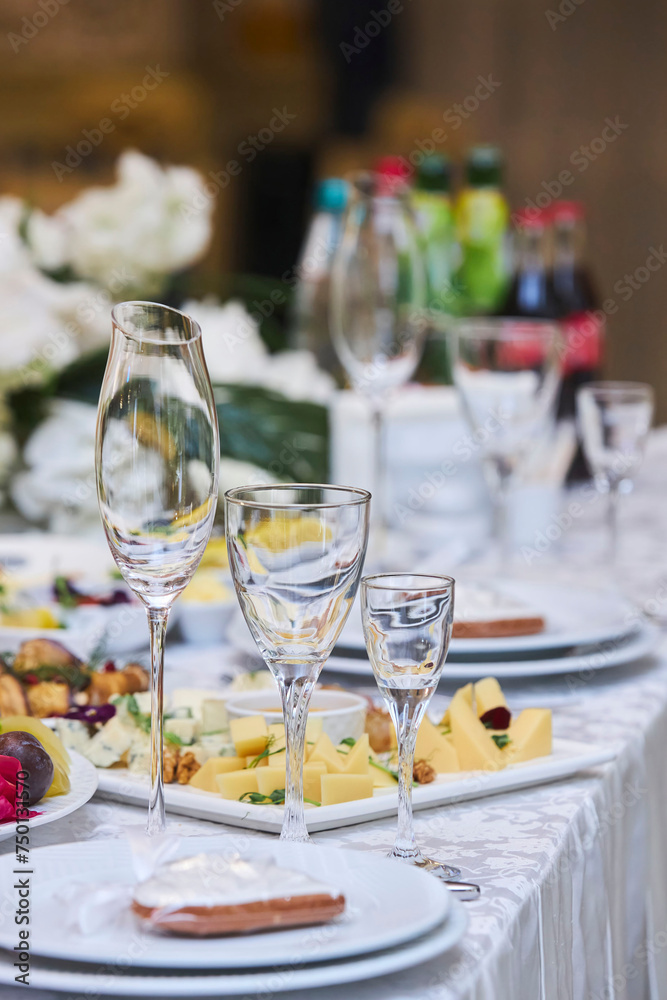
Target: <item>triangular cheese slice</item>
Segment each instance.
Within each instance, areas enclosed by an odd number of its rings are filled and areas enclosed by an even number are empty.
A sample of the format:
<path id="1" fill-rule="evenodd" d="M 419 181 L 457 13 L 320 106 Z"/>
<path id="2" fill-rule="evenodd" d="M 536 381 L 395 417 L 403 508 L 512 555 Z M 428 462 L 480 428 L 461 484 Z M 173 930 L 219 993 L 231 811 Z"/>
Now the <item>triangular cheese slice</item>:
<path id="1" fill-rule="evenodd" d="M 504 767 L 507 762 L 502 752 L 496 745 L 488 731 L 480 721 L 465 697 L 457 693 L 450 704 L 449 713 L 452 739 L 458 755 L 459 766 L 462 771 L 473 770 L 498 770 Z"/>

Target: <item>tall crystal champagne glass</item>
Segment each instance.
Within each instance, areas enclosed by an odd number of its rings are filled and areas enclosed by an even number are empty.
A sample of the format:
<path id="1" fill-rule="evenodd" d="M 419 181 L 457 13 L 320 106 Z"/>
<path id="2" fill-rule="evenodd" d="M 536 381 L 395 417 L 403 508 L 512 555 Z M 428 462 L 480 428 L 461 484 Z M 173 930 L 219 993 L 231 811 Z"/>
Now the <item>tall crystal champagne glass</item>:
<path id="1" fill-rule="evenodd" d="M 282 700 L 286 739 L 286 800 L 281 839 L 296 841 L 308 841 L 303 802 L 303 765 L 307 714 L 312 690 L 350 612 L 358 587 L 367 544 L 370 494 L 362 489 L 306 484 L 282 484 L 232 489 L 225 494 L 226 529 L 230 566 L 243 615 L 265 662 L 277 682 Z"/>
<path id="2" fill-rule="evenodd" d="M 375 436 L 374 510 L 373 519 L 375 540 L 371 547 L 382 558 L 388 520 L 386 495 L 387 491 L 383 412 L 387 393 L 411 379 L 420 360 L 428 327 L 424 309 L 426 301 L 426 277 L 416 224 L 406 193 L 396 186 L 388 188 L 383 176 L 362 172 L 351 179 L 351 196 L 344 219 L 341 240 L 333 261 L 331 281 L 331 330 L 335 349 L 354 389 L 368 400 L 372 413 Z"/>
<path id="3" fill-rule="evenodd" d="M 441 676 L 449 646 L 453 623 L 455 582 L 451 577 L 419 574 L 378 574 L 364 577 L 361 584 L 362 621 L 367 650 L 378 687 L 392 717 L 396 731 L 399 757 L 398 828 L 392 856 L 429 870 L 447 879 L 459 877 L 460 870 L 423 856 L 415 840 L 412 807 L 412 791 L 415 748 L 418 729 Z"/>
<path id="4" fill-rule="evenodd" d="M 148 302 L 123 302 L 112 310 L 112 340 L 99 402 L 96 444 L 96 476 L 100 512 L 110 549 L 124 579 L 146 607 L 151 639 L 151 783 L 147 832 L 156 834 L 165 828 L 163 781 L 163 642 L 171 605 L 193 576 L 208 542 L 215 514 L 218 489 L 219 438 L 216 411 L 201 342 L 201 330 L 190 317 L 166 306 Z"/>
<path id="5" fill-rule="evenodd" d="M 479 450 L 496 509 L 495 536 L 504 567 L 509 560 L 511 550 L 507 511 L 509 490 L 520 474 L 526 459 L 534 449 L 544 441 L 555 419 L 555 405 L 561 381 L 562 333 L 556 324 L 538 320 L 482 318 L 458 321 L 450 331 L 453 377 L 461 399 L 463 410 L 473 434 L 474 447 Z"/>
<path id="6" fill-rule="evenodd" d="M 646 442 L 652 422 L 654 406 L 654 392 L 649 384 L 619 381 L 601 381 L 582 386 L 577 392 L 577 412 L 583 449 L 599 490 L 608 495 L 607 517 L 609 540 L 609 558 L 613 565 L 618 554 L 618 502 L 620 493 L 632 491 L 634 477 L 642 462 Z"/>

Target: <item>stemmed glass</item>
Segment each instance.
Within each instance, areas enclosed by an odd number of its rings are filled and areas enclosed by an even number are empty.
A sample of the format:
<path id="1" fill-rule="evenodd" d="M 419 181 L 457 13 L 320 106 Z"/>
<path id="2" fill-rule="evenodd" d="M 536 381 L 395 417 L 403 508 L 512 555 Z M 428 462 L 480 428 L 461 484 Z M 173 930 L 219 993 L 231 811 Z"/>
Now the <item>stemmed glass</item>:
<path id="1" fill-rule="evenodd" d="M 652 422 L 654 406 L 654 392 L 649 384 L 617 381 L 600 381 L 580 387 L 577 393 L 577 412 L 583 449 L 599 490 L 608 494 L 607 521 L 608 525 L 610 562 L 615 563 L 618 552 L 618 501 L 620 492 L 631 492 L 634 476 L 642 462 L 646 441 Z"/>
<path id="2" fill-rule="evenodd" d="M 349 614 L 357 592 L 367 544 L 370 494 L 362 489 L 310 484 L 280 484 L 232 489 L 225 494 L 225 518 L 230 567 L 243 615 L 263 658 L 278 684 L 282 702 L 286 739 L 286 798 L 281 840 L 308 842 L 303 799 L 303 766 L 307 715 L 312 690 Z"/>
<path id="3" fill-rule="evenodd" d="M 424 868 L 448 879 L 458 878 L 460 870 L 423 856 L 415 840 L 412 806 L 412 792 L 415 746 L 419 727 L 442 673 L 452 632 L 455 581 L 450 577 L 418 574 L 379 574 L 363 577 L 360 592 L 363 629 L 368 654 L 378 687 L 391 715 L 396 731 L 399 757 L 398 828 L 392 856 Z"/>
<path id="4" fill-rule="evenodd" d="M 562 336 L 557 324 L 536 320 L 482 318 L 459 321 L 450 333 L 453 377 L 461 398 L 464 413 L 473 432 L 474 448 L 479 450 L 496 509 L 495 534 L 503 566 L 508 563 L 511 549 L 507 509 L 509 491 L 530 452 L 544 441 L 553 419 L 561 377 Z"/>
<path id="5" fill-rule="evenodd" d="M 332 340 L 340 361 L 354 389 L 368 400 L 371 409 L 375 438 L 374 507 L 373 520 L 375 537 L 372 545 L 381 559 L 388 523 L 386 496 L 387 486 L 383 412 L 387 393 L 411 379 L 420 360 L 428 327 L 424 309 L 426 298 L 426 277 L 416 224 L 405 190 L 376 174 L 365 172 L 351 177 L 350 197 L 343 224 L 341 240 L 332 264 L 330 311 Z"/>
<path id="6" fill-rule="evenodd" d="M 151 639 L 151 783 L 148 816 L 148 834 L 159 833 L 165 829 L 163 778 L 163 660 L 164 640 L 170 607 L 192 577 L 207 545 L 215 514 L 218 491 L 219 437 L 216 410 L 203 352 L 200 327 L 187 315 L 157 303 L 124 301 L 112 309 L 112 339 L 99 402 L 96 441 L 96 480 L 101 517 L 110 549 L 124 579 L 146 607 Z"/>

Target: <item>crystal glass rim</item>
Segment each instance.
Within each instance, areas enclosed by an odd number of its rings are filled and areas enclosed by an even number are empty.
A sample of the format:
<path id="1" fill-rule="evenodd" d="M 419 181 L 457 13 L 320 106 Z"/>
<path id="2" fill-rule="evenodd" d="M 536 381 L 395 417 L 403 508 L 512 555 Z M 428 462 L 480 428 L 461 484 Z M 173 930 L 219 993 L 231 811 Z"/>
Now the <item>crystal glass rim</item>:
<path id="1" fill-rule="evenodd" d="M 537 339 L 546 343 L 562 337 L 562 331 L 560 326 L 556 321 L 525 318 L 500 317 L 494 318 L 467 319 L 456 321 L 450 325 L 451 334 L 461 339 L 478 340 L 503 340 L 514 341 L 523 339 L 533 341 Z"/>
<path id="2" fill-rule="evenodd" d="M 278 483 L 276 484 L 263 484 L 255 486 L 243 486 L 233 488 L 225 492 L 224 497 L 225 501 L 240 506 L 258 509 L 272 509 L 281 510 L 300 509 L 304 510 L 317 509 L 333 509 L 346 506 L 357 506 L 367 503 L 371 498 L 371 492 L 358 487 L 346 487 L 329 484 L 295 483 Z M 264 491 L 285 490 L 303 490 L 306 489 L 330 490 L 342 493 L 355 494 L 354 499 L 343 500 L 339 502 L 307 503 L 285 503 L 247 499 L 242 499 L 240 495 L 246 492 L 254 493 Z"/>
<path id="3" fill-rule="evenodd" d="M 192 343 L 201 339 L 202 331 L 197 321 L 187 314 L 179 310 L 161 303 L 142 300 L 128 300 L 114 305 L 111 310 L 112 321 L 114 328 L 119 330 L 128 339 L 139 343 L 162 344 L 168 343 L 173 345 L 179 342 L 167 341 L 163 337 L 147 335 L 141 331 L 133 332 L 126 327 L 129 316 L 122 320 L 120 315 L 123 311 L 155 309 L 174 317 L 178 317 L 179 323 L 179 328 L 185 335 L 181 343 Z"/>
<path id="4" fill-rule="evenodd" d="M 367 588 L 382 590 L 394 590 L 399 591 L 414 590 L 420 593 L 439 593 L 445 590 L 451 590 L 455 583 L 455 579 L 448 575 L 413 573 L 399 573 L 389 573 L 371 574 L 361 578 L 361 584 Z M 407 587 L 403 584 L 391 584 L 390 580 L 397 581 L 402 579 L 439 581 L 431 586 L 425 585 L 419 588 L 413 587 Z"/>
<path id="5" fill-rule="evenodd" d="M 602 381 L 594 381 L 582 386 L 578 389 L 578 394 L 604 395 L 608 394 L 612 396 L 634 395 L 639 396 L 654 396 L 654 390 L 650 383 L 616 380 Z"/>

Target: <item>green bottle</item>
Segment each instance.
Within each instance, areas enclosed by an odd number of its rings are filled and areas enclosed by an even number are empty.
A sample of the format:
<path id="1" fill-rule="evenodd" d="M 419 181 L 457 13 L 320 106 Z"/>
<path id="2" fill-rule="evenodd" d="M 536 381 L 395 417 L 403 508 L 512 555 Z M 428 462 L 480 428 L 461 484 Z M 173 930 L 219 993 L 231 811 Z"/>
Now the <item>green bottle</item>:
<path id="1" fill-rule="evenodd" d="M 453 208 L 450 195 L 451 185 L 451 162 L 441 154 L 430 154 L 424 158 L 417 171 L 411 196 L 411 201 L 417 224 L 427 273 L 427 306 L 430 312 L 429 330 L 417 376 L 420 381 L 438 384 L 451 384 L 451 374 L 446 341 L 447 318 L 456 311 L 456 296 L 452 285 L 455 242 Z"/>
<path id="2" fill-rule="evenodd" d="M 460 250 L 460 262 L 454 279 L 458 300 L 457 312 L 466 315 L 495 312 L 499 307 L 506 291 L 509 275 L 506 247 L 509 219 L 509 207 L 501 190 L 502 176 L 502 158 L 499 150 L 491 146 L 477 146 L 469 151 L 466 162 L 466 185 L 459 195 L 454 212 L 456 234 Z"/>

